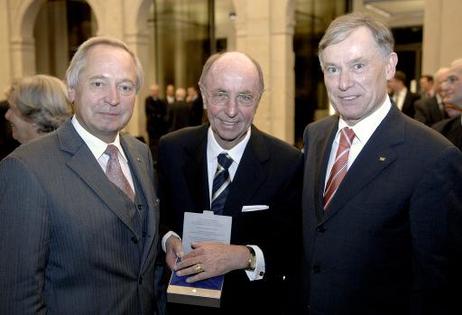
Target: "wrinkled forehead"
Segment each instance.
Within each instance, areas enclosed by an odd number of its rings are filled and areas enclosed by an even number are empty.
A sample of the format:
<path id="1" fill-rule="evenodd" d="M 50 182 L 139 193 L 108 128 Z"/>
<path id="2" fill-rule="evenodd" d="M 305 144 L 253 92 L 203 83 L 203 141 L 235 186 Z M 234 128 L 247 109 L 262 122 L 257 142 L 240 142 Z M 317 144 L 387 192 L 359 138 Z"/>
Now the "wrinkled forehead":
<path id="1" fill-rule="evenodd" d="M 223 77 L 228 77 L 233 76 L 240 77 L 244 78 L 250 82 L 258 80 L 258 71 L 253 63 L 247 58 L 241 55 L 224 55 L 214 63 L 210 69 L 208 77 L 209 82 L 217 79 Z"/>

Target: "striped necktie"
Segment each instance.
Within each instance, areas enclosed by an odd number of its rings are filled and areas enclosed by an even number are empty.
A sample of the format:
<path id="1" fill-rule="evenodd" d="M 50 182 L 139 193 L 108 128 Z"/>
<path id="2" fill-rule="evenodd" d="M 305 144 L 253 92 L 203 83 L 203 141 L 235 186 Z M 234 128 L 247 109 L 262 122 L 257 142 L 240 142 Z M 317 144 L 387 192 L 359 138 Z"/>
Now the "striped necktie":
<path id="1" fill-rule="evenodd" d="M 324 209 L 326 209 L 332 199 L 340 184 L 345 176 L 347 172 L 348 166 L 348 158 L 350 150 L 351 145 L 355 136 L 353 129 L 346 127 L 341 130 L 340 136 L 340 140 L 338 148 L 336 154 L 336 158 L 330 173 L 326 186 L 324 193 Z"/>
<path id="2" fill-rule="evenodd" d="M 222 153 L 217 156 L 218 163 L 216 172 L 214 176 L 212 193 L 212 197 L 211 210 L 216 214 L 223 214 L 223 211 L 229 189 L 229 185 L 231 182 L 228 169 L 233 161 L 231 157 L 226 153 Z"/>

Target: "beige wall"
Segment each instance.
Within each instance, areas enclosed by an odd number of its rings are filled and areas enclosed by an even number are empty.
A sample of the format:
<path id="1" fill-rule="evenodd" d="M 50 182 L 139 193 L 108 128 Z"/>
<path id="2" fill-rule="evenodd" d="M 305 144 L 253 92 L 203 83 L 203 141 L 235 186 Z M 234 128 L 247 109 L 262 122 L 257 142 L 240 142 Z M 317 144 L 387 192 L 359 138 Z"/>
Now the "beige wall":
<path id="1" fill-rule="evenodd" d="M 454 59 L 462 57 L 462 35 L 461 37 L 462 23 L 461 15 L 462 9 L 462 1 L 458 0 L 425 0 L 424 32 L 423 41 L 423 54 L 422 73 L 434 73 L 438 68 L 449 65 Z"/>

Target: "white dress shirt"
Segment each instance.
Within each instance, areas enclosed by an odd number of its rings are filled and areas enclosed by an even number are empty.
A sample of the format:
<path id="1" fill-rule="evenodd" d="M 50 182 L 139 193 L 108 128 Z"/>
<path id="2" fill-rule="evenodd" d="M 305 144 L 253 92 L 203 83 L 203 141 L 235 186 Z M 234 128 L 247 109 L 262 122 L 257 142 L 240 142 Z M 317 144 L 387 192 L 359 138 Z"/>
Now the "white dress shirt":
<path id="1" fill-rule="evenodd" d="M 118 156 L 121 167 L 123 173 L 127 179 L 133 191 L 135 191 L 134 186 L 133 180 L 128 163 L 128 161 L 122 147 L 121 147 L 119 134 L 118 133 L 113 143 L 106 143 L 93 135 L 86 130 L 82 126 L 79 122 L 75 115 L 74 115 L 72 119 L 72 123 L 76 131 L 86 144 L 98 162 L 104 172 L 106 172 L 107 163 L 109 159 L 109 155 L 105 154 L 104 152 L 109 144 L 113 144 L 117 147 L 119 151 Z"/>
<path id="2" fill-rule="evenodd" d="M 354 130 L 355 137 L 350 148 L 348 159 L 348 169 L 349 169 L 372 135 L 391 109 L 391 103 L 388 95 L 382 105 L 374 112 L 357 123 L 353 126 L 349 126 L 341 117 L 339 120 L 337 133 L 332 145 L 325 180 L 325 185 L 326 185 L 332 168 L 336 158 L 336 154 L 339 143 L 340 134 L 340 130 L 346 126 Z"/>
<path id="3" fill-rule="evenodd" d="M 233 180 L 242 156 L 250 138 L 251 132 L 251 127 L 247 132 L 244 138 L 235 146 L 231 150 L 226 150 L 221 147 L 216 140 L 211 128 L 209 126 L 207 138 L 207 167 L 209 190 L 209 199 L 211 203 L 213 182 L 218 163 L 217 158 L 220 153 L 228 153 L 233 161 L 231 165 L 228 169 L 231 181 Z M 263 279 L 265 271 L 265 259 L 262 251 L 257 245 L 247 245 L 254 249 L 256 257 L 256 267 L 254 271 L 245 270 L 246 273 L 250 281 Z M 162 247 L 165 252 L 166 250 L 166 240 L 172 235 L 181 238 L 175 232 L 169 231 L 162 239 Z"/>

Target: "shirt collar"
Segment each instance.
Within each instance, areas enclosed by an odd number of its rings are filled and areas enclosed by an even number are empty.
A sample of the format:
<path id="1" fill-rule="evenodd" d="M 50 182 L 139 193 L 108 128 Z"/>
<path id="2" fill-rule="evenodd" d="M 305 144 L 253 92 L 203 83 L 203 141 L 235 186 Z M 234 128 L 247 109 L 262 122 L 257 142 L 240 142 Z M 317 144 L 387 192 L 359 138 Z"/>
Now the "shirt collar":
<path id="1" fill-rule="evenodd" d="M 208 159 L 216 159 L 219 154 L 223 152 L 227 152 L 231 157 L 233 159 L 233 163 L 239 164 L 245 149 L 250 138 L 251 132 L 250 126 L 245 136 L 239 143 L 229 150 L 226 150 L 221 147 L 216 140 L 213 132 L 211 127 L 208 128 L 207 145 Z"/>
<path id="2" fill-rule="evenodd" d="M 347 127 L 351 128 L 355 133 L 356 139 L 364 145 L 369 139 L 380 124 L 386 116 L 391 108 L 391 103 L 388 95 L 380 107 L 368 116 L 364 118 L 357 123 L 352 127 L 347 124 L 342 118 L 339 119 L 337 135 L 343 127 Z"/>
<path id="3" fill-rule="evenodd" d="M 117 135 L 113 143 L 106 143 L 89 132 L 81 125 L 75 115 L 72 118 L 72 123 L 76 131 L 86 144 L 96 159 L 99 159 L 106 149 L 109 144 L 113 144 L 118 148 L 120 155 L 126 163 L 127 159 L 121 146 L 120 141 L 119 132 Z"/>

